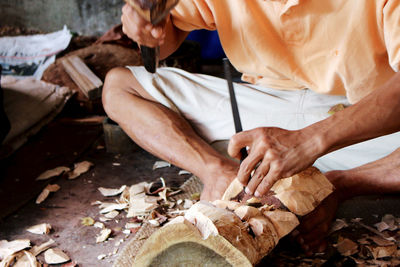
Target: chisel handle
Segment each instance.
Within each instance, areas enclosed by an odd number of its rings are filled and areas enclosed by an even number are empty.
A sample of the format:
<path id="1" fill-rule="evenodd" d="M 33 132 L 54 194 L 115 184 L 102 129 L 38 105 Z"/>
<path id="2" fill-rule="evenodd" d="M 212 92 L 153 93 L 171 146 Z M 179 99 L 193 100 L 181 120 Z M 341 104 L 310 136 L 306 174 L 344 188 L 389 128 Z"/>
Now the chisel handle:
<path id="1" fill-rule="evenodd" d="M 151 73 L 155 73 L 157 68 L 158 62 L 159 47 L 153 48 L 141 45 L 140 47 L 141 51 L 142 60 L 146 70 Z"/>

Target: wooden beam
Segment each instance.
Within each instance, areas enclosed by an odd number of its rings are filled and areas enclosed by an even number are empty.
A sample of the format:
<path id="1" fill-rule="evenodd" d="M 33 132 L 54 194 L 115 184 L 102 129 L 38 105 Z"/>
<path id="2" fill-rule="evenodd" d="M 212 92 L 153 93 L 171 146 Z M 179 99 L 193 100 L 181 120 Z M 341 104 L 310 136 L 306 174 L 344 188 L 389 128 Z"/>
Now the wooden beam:
<path id="1" fill-rule="evenodd" d="M 101 91 L 103 83 L 89 68 L 78 56 L 71 56 L 63 59 L 61 62 L 65 70 L 71 78 L 88 99 L 92 100 L 101 97 Z"/>

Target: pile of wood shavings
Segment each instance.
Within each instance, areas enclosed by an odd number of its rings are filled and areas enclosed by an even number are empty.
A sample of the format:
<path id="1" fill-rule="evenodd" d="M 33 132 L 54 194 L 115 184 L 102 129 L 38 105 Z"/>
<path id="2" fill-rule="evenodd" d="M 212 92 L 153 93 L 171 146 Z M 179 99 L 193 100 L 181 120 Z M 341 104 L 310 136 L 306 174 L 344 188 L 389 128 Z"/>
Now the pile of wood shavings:
<path id="1" fill-rule="evenodd" d="M 115 219 L 119 214 L 123 213 L 126 218 L 129 218 L 122 231 L 125 235 L 125 238 L 120 240 L 116 245 L 116 248 L 128 238 L 130 234 L 136 234 L 140 229 L 144 223 L 148 223 L 154 227 L 160 227 L 177 216 L 182 215 L 196 202 L 200 199 L 200 193 L 193 194 L 190 199 L 181 199 L 173 198 L 180 194 L 182 190 L 178 188 L 171 188 L 167 186 L 164 179 L 161 176 L 157 181 L 149 183 L 143 182 L 129 186 L 123 185 L 118 188 L 109 188 L 99 187 L 98 190 L 104 197 L 107 197 L 107 201 L 96 201 L 91 204 L 99 207 L 99 222 L 91 222 L 92 226 L 100 228 L 100 232 L 96 237 L 97 244 L 111 239 L 112 234 L 112 230 L 106 227 L 107 222 Z M 171 164 L 161 161 L 157 161 L 153 166 L 153 170 L 167 167 L 171 167 Z M 112 253 L 99 255 L 97 259 L 102 260 L 117 253 L 119 249 L 115 249 Z M 188 171 L 181 171 L 179 175 L 188 174 Z M 117 197 L 110 203 L 110 197 Z M 84 218 L 86 223 L 88 218 Z"/>
<path id="2" fill-rule="evenodd" d="M 294 249 L 292 241 L 288 239 L 283 241 L 262 263 L 277 266 L 400 266 L 400 219 L 390 214 L 386 214 L 381 219 L 381 221 L 371 226 L 364 223 L 361 218 L 353 218 L 349 222 L 344 219 L 337 219 L 332 225 L 329 238 L 330 245 L 325 253 L 318 253 L 311 257 L 308 257 L 303 254 L 300 248 Z M 290 251 L 286 248 L 291 247 Z"/>

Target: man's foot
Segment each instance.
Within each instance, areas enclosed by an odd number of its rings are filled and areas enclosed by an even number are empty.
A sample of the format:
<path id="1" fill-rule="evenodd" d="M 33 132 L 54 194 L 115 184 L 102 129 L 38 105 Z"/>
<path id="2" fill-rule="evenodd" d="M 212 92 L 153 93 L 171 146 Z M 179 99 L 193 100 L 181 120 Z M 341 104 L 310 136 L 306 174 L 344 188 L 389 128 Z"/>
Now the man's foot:
<path id="1" fill-rule="evenodd" d="M 202 180 L 204 184 L 203 190 L 201 194 L 201 200 L 213 201 L 219 199 L 221 199 L 224 193 L 230 184 L 234 179 L 236 177 L 239 166 L 239 164 L 231 160 L 227 160 L 221 167 L 217 167 L 215 172 L 214 172 L 207 177 L 204 177 Z"/>

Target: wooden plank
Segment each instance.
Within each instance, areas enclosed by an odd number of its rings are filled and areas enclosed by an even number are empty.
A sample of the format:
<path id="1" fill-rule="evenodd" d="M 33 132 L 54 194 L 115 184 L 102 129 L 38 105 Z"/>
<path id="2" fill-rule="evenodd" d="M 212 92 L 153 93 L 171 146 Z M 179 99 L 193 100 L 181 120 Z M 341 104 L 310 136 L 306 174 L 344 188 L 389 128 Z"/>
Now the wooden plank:
<path id="1" fill-rule="evenodd" d="M 71 56 L 63 59 L 61 62 L 65 70 L 71 78 L 85 95 L 89 100 L 95 99 L 101 96 L 101 90 L 103 83 L 88 67 L 78 56 Z"/>

